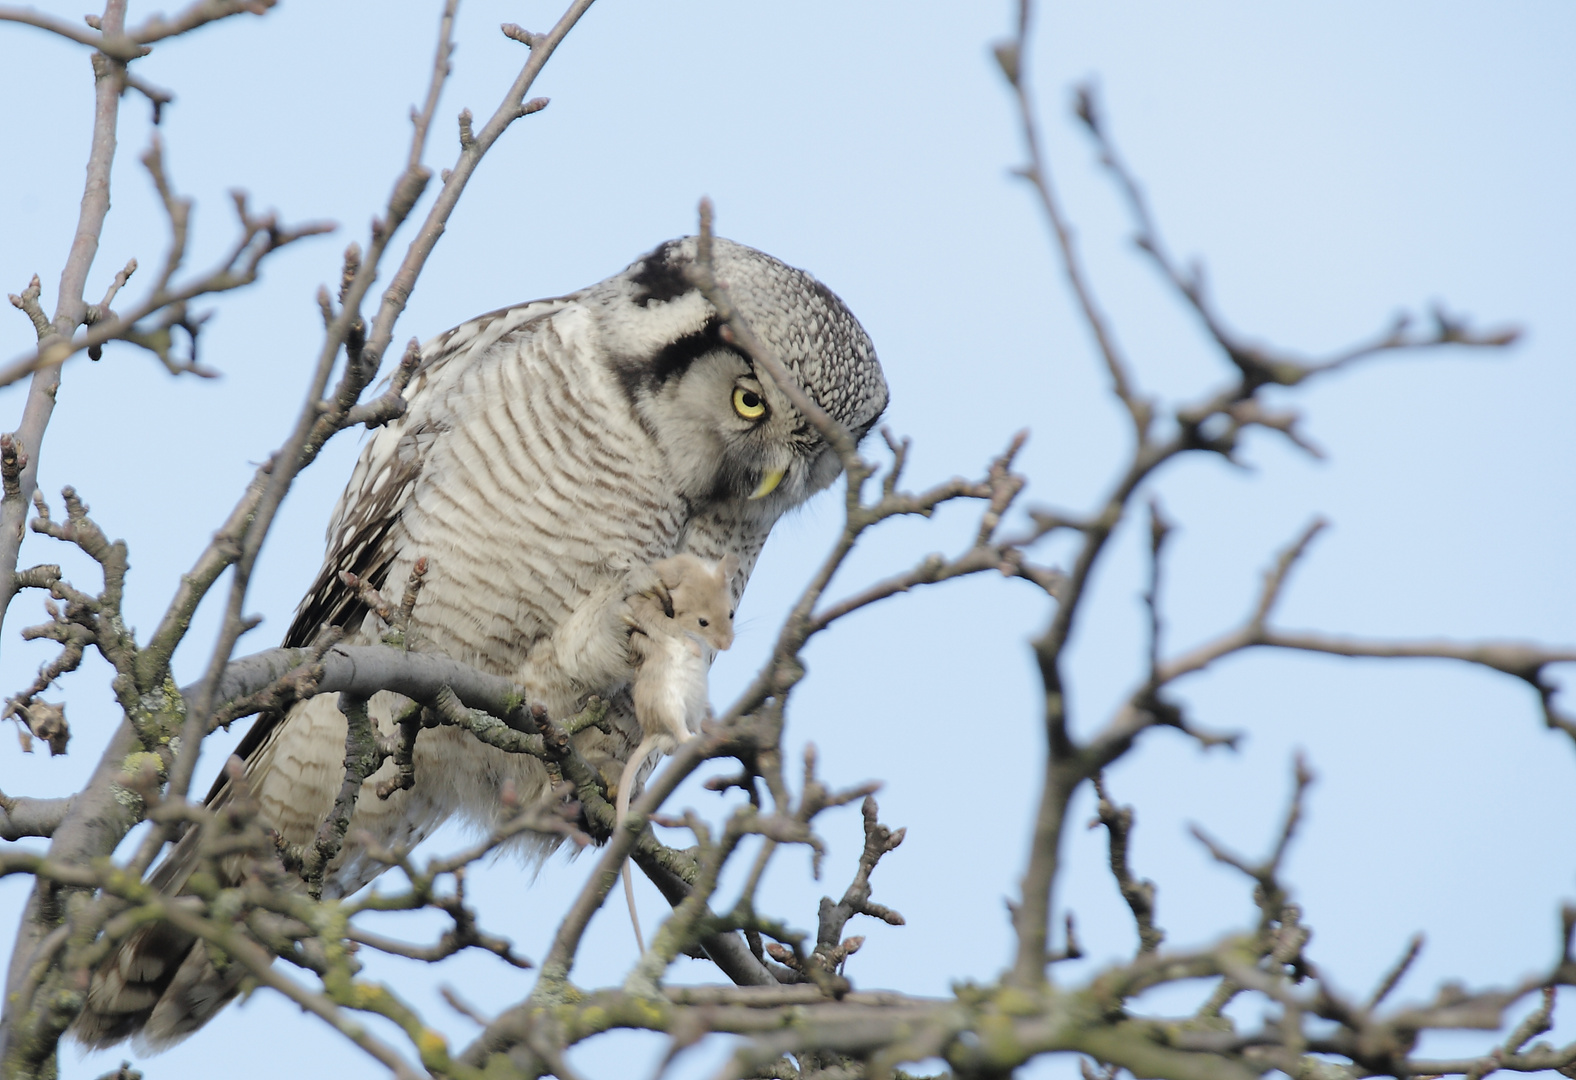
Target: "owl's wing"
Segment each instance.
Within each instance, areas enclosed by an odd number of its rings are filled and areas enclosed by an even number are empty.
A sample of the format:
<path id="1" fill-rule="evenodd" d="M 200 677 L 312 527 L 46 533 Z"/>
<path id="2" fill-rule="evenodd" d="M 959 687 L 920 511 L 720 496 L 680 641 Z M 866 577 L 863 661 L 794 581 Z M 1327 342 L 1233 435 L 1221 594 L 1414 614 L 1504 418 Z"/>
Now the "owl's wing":
<path id="1" fill-rule="evenodd" d="M 390 541 L 422 471 L 425 459 L 420 451 L 440 429 L 429 420 L 411 424 L 402 419 L 379 430 L 364 450 L 330 520 L 325 562 L 299 606 L 282 643 L 287 647 L 308 646 L 324 624 L 355 628 L 366 614 L 367 606 L 339 576 L 346 571 L 382 591 L 397 550 Z"/>
<path id="2" fill-rule="evenodd" d="M 404 394 L 409 403 L 406 415 L 378 430 L 363 451 L 329 521 L 325 562 L 299 607 L 283 642 L 286 647 L 308 646 L 324 624 L 355 628 L 369 609 L 340 577 L 346 570 L 381 592 L 398 549 L 396 526 L 419 481 L 431 442 L 458 419 L 445 410 L 443 390 L 471 358 L 480 356 L 506 335 L 524 330 L 572 302 L 574 295 L 516 305 L 482 315 L 443 333 L 423 345 L 422 360 Z"/>
<path id="3" fill-rule="evenodd" d="M 525 330 L 574 301 L 573 295 L 517 305 L 479 316 L 432 339 L 423 348 L 423 359 L 405 391 L 408 406 L 405 415 L 377 430 L 363 450 L 329 521 L 325 561 L 299 606 L 282 643 L 286 647 L 309 646 L 324 624 L 356 629 L 369 608 L 340 577 L 346 570 L 382 593 L 402 542 L 400 519 L 419 482 L 433 441 L 461 418 L 449 414 L 445 389 L 473 358 L 480 356 L 507 335 Z M 280 718 L 264 716 L 253 724 L 234 751 L 245 761 L 268 741 Z M 209 797 L 211 802 L 225 786 L 221 775 Z M 405 583 L 395 581 L 391 600 L 397 601 Z"/>

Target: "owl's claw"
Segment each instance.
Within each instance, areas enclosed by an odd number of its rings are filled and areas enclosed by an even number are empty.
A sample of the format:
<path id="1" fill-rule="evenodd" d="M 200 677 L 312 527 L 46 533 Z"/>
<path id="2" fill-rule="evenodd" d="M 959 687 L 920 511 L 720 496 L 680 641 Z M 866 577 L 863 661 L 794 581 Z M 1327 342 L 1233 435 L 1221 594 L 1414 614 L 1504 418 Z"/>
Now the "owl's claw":
<path id="1" fill-rule="evenodd" d="M 646 597 L 656 601 L 668 618 L 672 618 L 674 614 L 673 604 L 668 585 L 662 579 L 661 575 L 649 563 L 631 568 L 626 576 L 625 597 L 626 604 L 639 597 Z M 638 625 L 626 607 L 623 619 L 632 626 Z"/>

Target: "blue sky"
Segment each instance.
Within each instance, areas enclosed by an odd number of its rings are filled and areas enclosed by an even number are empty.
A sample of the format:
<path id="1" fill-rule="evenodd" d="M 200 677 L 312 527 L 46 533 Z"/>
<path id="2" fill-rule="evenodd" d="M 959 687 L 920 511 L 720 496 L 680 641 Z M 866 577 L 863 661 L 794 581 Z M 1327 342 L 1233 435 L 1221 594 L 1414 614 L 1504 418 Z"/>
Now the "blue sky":
<path id="1" fill-rule="evenodd" d="M 1439 301 L 1486 324 L 1524 326 L 1523 343 L 1498 356 L 1451 351 L 1375 362 L 1289 396 L 1329 459 L 1316 463 L 1263 435 L 1247 440 L 1244 469 L 1190 459 L 1154 484 L 1176 525 L 1166 595 L 1169 640 L 1180 649 L 1239 620 L 1272 553 L 1317 512 L 1332 520 L 1285 596 L 1284 625 L 1376 635 L 1576 639 L 1573 255 L 1576 250 L 1576 15 L 1567 4 L 1124 2 L 1049 4 L 1038 21 L 1030 71 L 1052 165 L 1101 298 L 1145 388 L 1172 401 L 1223 382 L 1226 365 L 1130 245 L 1130 225 L 1066 108 L 1075 81 L 1097 80 L 1116 139 L 1145 186 L 1173 252 L 1203 261 L 1222 312 L 1243 333 L 1317 356 Z M 1031 502 L 1087 508 L 1126 453 L 1126 437 L 1027 190 L 1007 172 L 1022 159 L 1008 99 L 988 52 L 1012 17 L 1007 3 L 646 4 L 600 0 L 537 84 L 553 105 L 510 131 L 474 180 L 396 334 L 426 338 L 481 311 L 598 281 L 663 239 L 693 230 L 696 198 L 715 199 L 720 232 L 813 271 L 844 298 L 873 336 L 893 389 L 888 423 L 914 439 L 913 484 L 976 471 L 1022 427 Z M 1199 721 L 1248 733 L 1241 752 L 1208 754 L 1159 732 L 1108 776 L 1114 796 L 1136 806 L 1135 867 L 1159 884 L 1159 920 L 1176 946 L 1204 942 L 1249 918 L 1248 891 L 1185 835 L 1195 820 L 1241 850 L 1259 852 L 1276 826 L 1298 747 L 1320 776 L 1288 875 L 1316 933 L 1310 954 L 1343 988 L 1364 993 L 1418 929 L 1430 942 L 1400 997 L 1423 998 L 1442 977 L 1505 983 L 1553 957 L 1559 902 L 1572 898 L 1573 747 L 1544 729 L 1526 687 L 1450 666 L 1247 655 L 1182 688 Z M 206 266 L 232 238 L 226 190 L 239 186 L 290 221 L 333 218 L 341 233 L 275 257 L 258 288 L 222 300 L 202 342 L 220 381 L 176 380 L 126 346 L 69 366 L 41 468 L 46 493 L 74 483 L 107 531 L 131 544 L 130 621 L 147 628 L 297 406 L 321 327 L 312 295 L 385 195 L 407 146 L 407 108 L 425 88 L 436 3 L 287 3 L 262 20 L 238 19 L 159 48 L 137 71 L 179 95 L 162 125 L 172 180 L 198 201 L 191 267 Z M 1010 956 L 1004 898 L 1014 895 L 1041 752 L 1027 641 L 1049 612 L 1025 584 L 983 579 L 911 595 L 849 620 L 808 651 L 811 676 L 790 709 L 790 745 L 814 741 L 829 780 L 885 779 L 881 816 L 910 834 L 875 874 L 876 897 L 906 914 L 908 927 L 850 926 L 870 941 L 849 967 L 856 984 L 943 994 L 952 979 L 991 977 Z M 85 50 L 27 28 L 3 25 L 0 286 L 18 292 L 37 271 L 50 310 L 80 195 L 92 89 Z M 374 1066 L 263 993 L 147 1067 L 150 1076 L 273 1075 L 308 1059 L 359 1077 Z M 1139 674 L 1143 529 L 1124 530 L 1072 651 L 1075 727 L 1089 732 Z M 351 434 L 327 451 L 289 499 L 251 594 L 266 621 L 242 651 L 274 645 L 321 557 L 321 528 L 357 450 Z M 779 525 L 741 608 L 739 642 L 713 669 L 718 705 L 746 682 L 839 518 L 824 497 Z M 489 113 L 524 56 L 497 23 L 546 28 L 555 8 L 467 1 L 431 162 L 449 160 L 458 108 Z M 151 268 L 163 254 L 163 221 L 136 159 L 150 137 L 145 105 L 125 100 L 111 216 L 88 292 L 94 300 L 129 255 Z M 487 921 L 536 957 L 589 864 L 555 858 L 539 871 L 500 861 L 474 882 Z M 100 664 L 65 681 L 76 739 L 66 758 L 26 757 L 0 736 L 0 784 L 9 794 L 53 794 L 80 782 L 114 719 Z M 1061 970 L 1070 979 L 1133 949 L 1133 931 L 1102 865 L 1101 833 L 1072 830 L 1058 905 L 1075 909 L 1090 960 Z M 490 958 L 466 956 L 435 978 L 406 964 L 377 967 L 459 1042 L 475 1030 L 435 998 L 439 979 L 488 1008 L 518 998 L 531 982 Z M 819 895 L 844 889 L 860 843 L 856 811 L 826 817 L 827 880 L 814 884 L 799 853 L 780 855 L 771 883 L 776 912 L 809 928 Z M 967 514 L 888 527 L 847 568 L 840 590 L 966 541 Z M 634 955 L 623 915 L 599 916 L 576 976 L 588 986 L 617 979 Z M 22 687 L 48 651 L 16 640 L 38 602 L 21 599 L 0 642 L 0 685 Z M 590 1075 L 621 1076 L 659 1052 L 656 1038 L 630 1037 L 576 1053 Z M 66 1051 L 66 1076 L 95 1076 L 127 1055 Z M 31 327 L 19 313 L 0 318 L 0 356 L 26 350 Z M 206 611 L 177 669 L 192 676 L 216 625 Z M 24 890 L 0 882 L 0 920 L 9 926 Z M 686 1057 L 682 1075 L 706 1075 L 721 1049 Z M 70 559 L 30 537 L 23 563 Z M 715 797 L 688 786 L 675 802 L 716 811 Z M 1484 1044 L 1462 1036 L 1424 1044 L 1432 1053 Z M 1065 1062 L 1035 1065 L 1032 1075 L 1069 1075 Z"/>

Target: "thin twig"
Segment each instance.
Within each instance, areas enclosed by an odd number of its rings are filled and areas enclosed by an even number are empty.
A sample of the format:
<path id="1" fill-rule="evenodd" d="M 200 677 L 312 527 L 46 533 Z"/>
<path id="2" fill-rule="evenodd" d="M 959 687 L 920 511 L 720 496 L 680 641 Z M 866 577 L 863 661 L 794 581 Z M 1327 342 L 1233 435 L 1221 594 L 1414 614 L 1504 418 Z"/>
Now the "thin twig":
<path id="1" fill-rule="evenodd" d="M 1059 250 L 1063 270 L 1111 378 L 1113 393 L 1128 411 L 1138 443 L 1146 442 L 1154 412 L 1153 404 L 1133 388 L 1129 367 L 1097 302 L 1079 256 L 1072 231 L 1055 196 L 1048 164 L 1040 147 L 1038 124 L 1026 79 L 1029 26 L 1032 14 L 1031 0 L 1020 0 L 1017 36 L 995 46 L 995 54 L 1001 70 L 1014 94 L 1028 163 L 1016 172 L 1033 186 Z"/>
<path id="2" fill-rule="evenodd" d="M 1119 806 L 1111 801 L 1105 789 L 1103 777 L 1097 774 L 1093 780 L 1097 798 L 1097 817 L 1090 825 L 1104 825 L 1108 834 L 1109 864 L 1121 894 L 1133 915 L 1139 938 L 1139 955 L 1156 952 L 1166 935 L 1154 922 L 1155 884 L 1151 881 L 1134 879 L 1128 861 L 1130 835 L 1133 823 L 1133 807 Z"/>
<path id="3" fill-rule="evenodd" d="M 39 351 L 52 342 L 70 338 L 87 317 L 83 291 L 94 260 L 110 202 L 110 180 L 115 152 L 120 99 L 124 89 L 125 63 L 101 52 L 92 59 L 95 79 L 94 117 L 84 192 L 75 233 L 61 275 L 51 333 L 40 337 Z M 0 506 L 0 628 L 15 589 L 14 577 L 28 504 L 35 490 L 44 434 L 51 418 L 60 381 L 59 367 L 34 370 L 21 420 L 14 436 L 28 460 L 19 478 L 19 498 L 7 498 Z M 112 40 L 123 36 L 126 0 L 108 0 L 100 20 L 102 31 L 98 36 Z M 0 18 L 14 18 L 60 32 L 49 17 L 22 18 L 23 12 L 9 8 L 0 10 Z"/>
<path id="4" fill-rule="evenodd" d="M 712 255 L 712 230 L 713 208 L 709 198 L 703 198 L 699 205 L 699 229 L 696 258 L 688 269 L 689 278 L 715 310 L 724 327 L 724 339 L 740 347 L 758 369 L 762 369 L 793 406 L 817 431 L 838 456 L 851 476 L 858 465 L 857 444 L 852 434 L 813 400 L 773 351 L 761 341 L 736 309 L 725 285 L 716 278 Z"/>

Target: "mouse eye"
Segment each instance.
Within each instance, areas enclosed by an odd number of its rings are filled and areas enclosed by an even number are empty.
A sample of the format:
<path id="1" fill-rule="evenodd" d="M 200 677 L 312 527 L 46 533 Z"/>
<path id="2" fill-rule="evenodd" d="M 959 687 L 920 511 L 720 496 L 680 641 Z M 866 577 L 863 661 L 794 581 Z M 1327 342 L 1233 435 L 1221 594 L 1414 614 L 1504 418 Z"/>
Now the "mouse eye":
<path id="1" fill-rule="evenodd" d="M 709 621 L 703 617 L 698 619 L 699 624 L 701 627 L 705 627 L 709 626 Z"/>
<path id="2" fill-rule="evenodd" d="M 734 611 L 730 610 L 728 614 L 728 619 L 732 620 L 734 616 Z"/>

